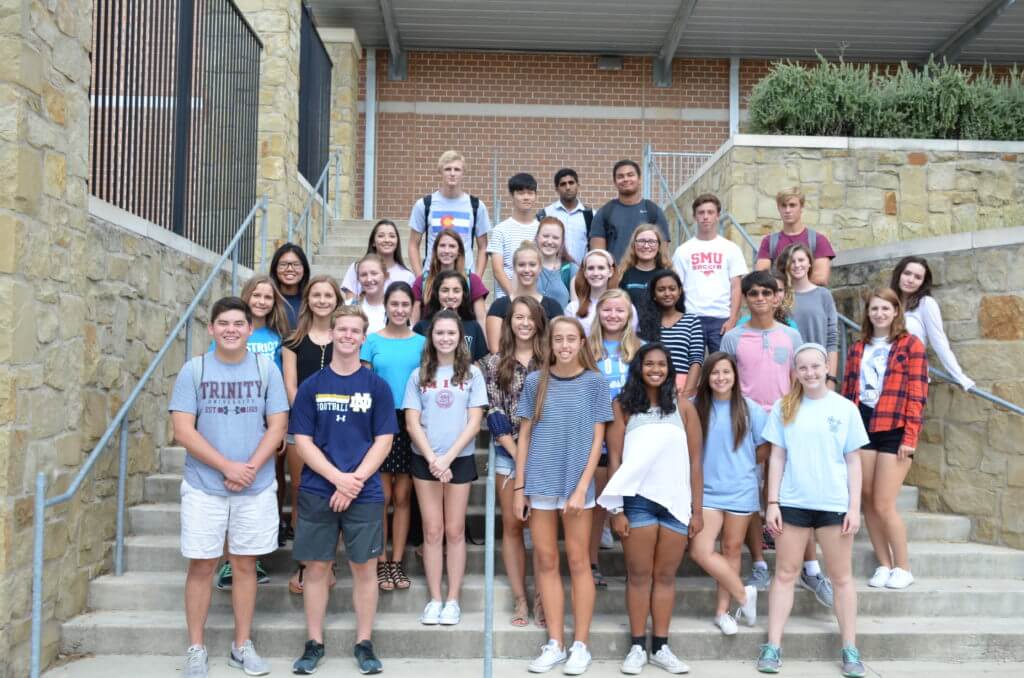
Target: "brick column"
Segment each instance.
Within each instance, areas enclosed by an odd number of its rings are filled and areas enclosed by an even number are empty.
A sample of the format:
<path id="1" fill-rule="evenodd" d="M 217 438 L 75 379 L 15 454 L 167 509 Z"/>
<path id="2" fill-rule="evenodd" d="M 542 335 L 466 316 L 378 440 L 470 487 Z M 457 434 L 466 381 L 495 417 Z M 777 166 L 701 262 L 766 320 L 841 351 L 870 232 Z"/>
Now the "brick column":
<path id="1" fill-rule="evenodd" d="M 340 182 L 341 218 L 354 218 L 361 214 L 361 208 L 355 204 L 355 170 L 357 159 L 358 124 L 359 64 L 362 57 L 362 47 L 354 30 L 349 28 L 328 28 L 319 30 L 332 62 L 330 144 L 332 152 L 341 152 L 341 174 L 336 180 Z"/>
<path id="2" fill-rule="evenodd" d="M 0 171 L 0 658 L 0 678 L 28 675 L 34 473 L 81 460 L 82 383 L 87 371 L 86 305 L 79 275 L 86 265 L 88 186 L 89 95 L 92 1 L 28 3 L 21 0 L 0 0 Z M 82 508 L 77 504 L 53 512 L 47 528 L 47 582 L 44 595 L 43 660 L 54 657 L 57 647 L 57 620 L 85 606 L 86 573 L 72 566 L 79 556 L 73 543 L 82 527 Z M 67 486 L 66 477 L 50 475 L 51 493 Z"/>
<path id="3" fill-rule="evenodd" d="M 238 3 L 243 14 L 256 31 L 262 43 L 258 130 L 259 140 L 257 194 L 269 196 L 268 225 L 269 237 L 274 246 L 268 254 L 286 239 L 288 212 L 296 216 L 302 208 L 305 193 L 298 184 L 298 103 L 301 15 L 301 4 L 292 0 L 251 0 Z"/>

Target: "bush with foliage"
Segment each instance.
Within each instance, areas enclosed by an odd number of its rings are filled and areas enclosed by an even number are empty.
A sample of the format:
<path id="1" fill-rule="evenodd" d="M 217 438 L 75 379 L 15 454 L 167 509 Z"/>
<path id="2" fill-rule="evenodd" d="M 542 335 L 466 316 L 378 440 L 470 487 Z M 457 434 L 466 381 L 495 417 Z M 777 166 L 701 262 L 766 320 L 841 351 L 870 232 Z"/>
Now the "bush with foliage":
<path id="1" fill-rule="evenodd" d="M 1015 66 L 1005 77 L 996 78 L 988 66 L 975 73 L 953 64 L 931 62 L 918 68 L 905 64 L 885 70 L 871 65 L 828 61 L 820 57 L 820 63 L 814 68 L 790 62 L 776 62 L 767 76 L 755 85 L 749 100 L 750 128 L 753 133 L 869 137 L 1009 140 L 1024 140 L 1024 84 Z"/>

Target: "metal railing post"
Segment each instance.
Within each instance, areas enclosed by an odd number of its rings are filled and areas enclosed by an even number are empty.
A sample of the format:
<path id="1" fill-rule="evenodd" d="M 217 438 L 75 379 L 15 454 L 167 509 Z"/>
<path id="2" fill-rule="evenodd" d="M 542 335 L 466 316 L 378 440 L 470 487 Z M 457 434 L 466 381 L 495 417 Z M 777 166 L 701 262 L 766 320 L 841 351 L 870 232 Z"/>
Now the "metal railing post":
<path id="1" fill-rule="evenodd" d="M 311 242 L 311 227 L 312 209 L 310 209 L 309 213 L 304 216 L 305 228 L 304 242 L 303 246 L 310 256 L 313 252 L 313 248 Z"/>
<path id="2" fill-rule="evenodd" d="M 319 248 L 323 248 L 326 241 L 327 221 L 327 216 L 328 212 L 326 196 L 326 182 L 325 185 L 325 193 L 321 213 L 321 238 L 319 244 Z"/>
<path id="3" fill-rule="evenodd" d="M 287 242 L 294 242 L 293 237 L 294 227 L 293 216 L 289 209 L 287 217 Z"/>
<path id="4" fill-rule="evenodd" d="M 341 160 L 340 153 L 335 152 L 335 165 L 334 216 L 335 219 L 340 218 L 340 194 Z"/>
<path id="5" fill-rule="evenodd" d="M 495 524 L 495 445 L 492 434 L 492 440 L 488 448 L 488 465 L 485 506 L 485 580 L 484 659 L 484 678 L 491 678 L 493 670 L 493 622 L 494 610 Z"/>
<path id="6" fill-rule="evenodd" d="M 185 345 L 184 349 L 185 355 L 185 359 L 187 360 L 192 357 L 192 319 L 190 315 L 186 320 L 185 331 Z"/>
<path id="7" fill-rule="evenodd" d="M 123 560 L 124 548 L 125 524 L 126 480 L 128 468 L 128 423 L 127 415 L 121 424 L 119 447 L 119 465 L 115 546 L 115 576 L 122 576 L 124 572 L 124 564 Z"/>
<path id="8" fill-rule="evenodd" d="M 39 678 L 41 665 L 41 640 L 43 585 L 43 572 L 44 558 L 46 474 L 40 470 L 36 477 L 36 491 L 34 499 L 34 536 L 32 590 L 32 607 L 33 615 L 31 627 L 31 661 L 30 674 L 31 678 Z"/>
<path id="9" fill-rule="evenodd" d="M 644 144 L 643 155 L 643 160 L 642 164 L 643 168 L 642 181 L 642 197 L 645 199 L 651 199 L 651 187 L 650 174 L 652 170 L 652 163 L 653 159 L 652 152 L 652 144 L 648 142 Z"/>
<path id="10" fill-rule="evenodd" d="M 237 296 L 238 292 L 238 276 L 237 272 L 238 264 L 238 245 L 237 242 L 232 250 L 231 257 L 231 296 Z"/>
<path id="11" fill-rule="evenodd" d="M 498 168 L 498 150 L 494 147 L 492 155 L 492 191 L 493 195 L 492 206 L 494 210 L 494 216 L 491 223 L 498 223 L 500 220 L 500 216 Z"/>
<path id="12" fill-rule="evenodd" d="M 261 237 L 261 254 L 260 263 L 261 267 L 268 268 L 267 255 L 268 225 L 268 211 L 266 207 L 266 196 L 263 196 L 260 221 Z"/>

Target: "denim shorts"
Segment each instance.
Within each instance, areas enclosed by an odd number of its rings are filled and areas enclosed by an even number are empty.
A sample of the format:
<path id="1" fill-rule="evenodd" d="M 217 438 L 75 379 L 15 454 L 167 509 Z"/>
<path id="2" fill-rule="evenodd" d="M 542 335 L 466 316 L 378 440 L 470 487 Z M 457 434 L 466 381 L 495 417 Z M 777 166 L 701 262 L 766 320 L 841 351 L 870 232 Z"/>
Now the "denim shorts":
<path id="1" fill-rule="evenodd" d="M 629 522 L 630 529 L 640 528 L 655 525 L 664 527 L 684 536 L 688 536 L 688 527 L 677 519 L 662 505 L 638 495 L 623 497 L 624 512 Z"/>
<path id="2" fill-rule="evenodd" d="M 496 475 L 504 475 L 511 479 L 515 477 L 515 462 L 502 445 L 497 445 L 492 441 L 492 446 L 495 451 L 495 471 Z"/>

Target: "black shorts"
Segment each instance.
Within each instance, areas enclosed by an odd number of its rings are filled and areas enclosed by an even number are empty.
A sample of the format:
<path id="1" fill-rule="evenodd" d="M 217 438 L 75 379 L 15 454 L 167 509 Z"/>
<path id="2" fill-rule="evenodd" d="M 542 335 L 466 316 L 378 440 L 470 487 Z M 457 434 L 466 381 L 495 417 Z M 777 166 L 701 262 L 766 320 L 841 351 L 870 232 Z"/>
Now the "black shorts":
<path id="1" fill-rule="evenodd" d="M 452 473 L 451 484 L 462 484 L 474 482 L 478 477 L 475 457 L 471 456 L 457 457 L 451 464 L 449 468 Z M 430 481 L 438 481 L 430 471 L 429 466 L 424 457 L 416 453 L 412 454 L 410 467 L 412 476 L 418 479 Z"/>
<path id="2" fill-rule="evenodd" d="M 397 410 L 398 432 L 394 435 L 392 447 L 388 455 L 379 470 L 383 473 L 400 474 L 409 474 L 412 454 L 413 456 L 411 441 L 407 431 L 404 414 L 404 410 Z"/>
<path id="3" fill-rule="evenodd" d="M 384 502 L 353 503 L 345 511 L 337 512 L 331 509 L 328 498 L 300 490 L 298 500 L 299 511 L 293 547 L 293 558 L 298 561 L 335 561 L 340 532 L 344 539 L 347 559 L 352 562 L 364 563 L 383 554 L 383 528 Z"/>
<path id="4" fill-rule="evenodd" d="M 870 432 L 869 427 L 870 420 L 874 412 L 872 408 L 859 404 L 859 409 L 865 429 L 868 433 L 869 441 L 862 449 L 885 453 L 897 454 L 903 439 L 904 431 L 903 427 L 886 431 Z"/>
<path id="5" fill-rule="evenodd" d="M 841 526 L 845 517 L 845 512 L 836 512 L 780 506 L 783 523 L 797 527 L 814 529 L 833 526 Z"/>

